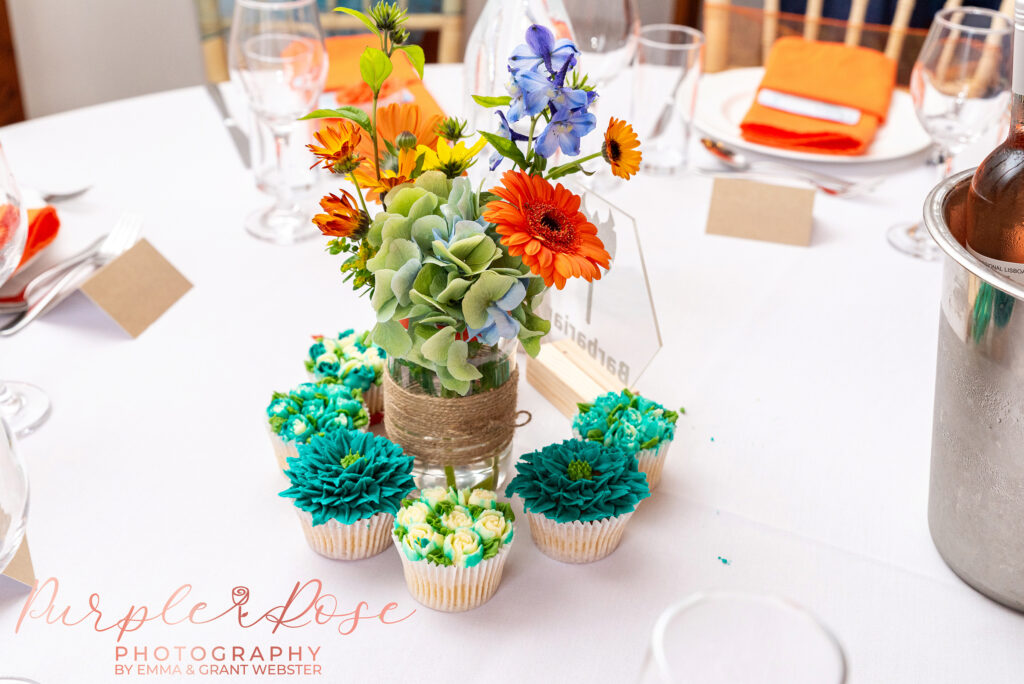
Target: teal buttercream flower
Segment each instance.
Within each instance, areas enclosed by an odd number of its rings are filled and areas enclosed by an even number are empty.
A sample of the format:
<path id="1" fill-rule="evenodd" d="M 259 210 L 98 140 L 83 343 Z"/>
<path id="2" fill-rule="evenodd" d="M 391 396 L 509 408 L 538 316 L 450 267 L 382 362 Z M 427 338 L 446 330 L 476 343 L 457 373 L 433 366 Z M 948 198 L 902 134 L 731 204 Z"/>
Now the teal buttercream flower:
<path id="1" fill-rule="evenodd" d="M 378 513 L 394 514 L 399 511 L 403 498 L 416 487 L 411 474 L 413 458 L 404 454 L 400 446 L 382 437 L 368 433 L 341 430 L 327 435 L 315 437 L 307 444 L 298 445 L 299 457 L 289 458 L 286 474 L 292 485 L 280 493 L 282 497 L 294 499 L 294 506 L 311 513 L 313 526 L 324 524 L 332 518 L 345 525 L 370 518 Z"/>
<path id="2" fill-rule="evenodd" d="M 517 494 L 523 498 L 526 510 L 546 517 L 560 523 L 575 521 L 594 521 L 626 514 L 634 510 L 639 502 L 650 495 L 645 475 L 639 472 L 636 457 L 619 449 L 589 441 L 567 440 L 524 455 L 516 466 L 517 474 L 507 486 L 505 492 L 506 496 Z M 587 467 L 590 471 L 588 477 L 578 477 Z"/>
<path id="3" fill-rule="evenodd" d="M 574 432 L 582 439 L 600 443 L 609 447 L 616 447 L 627 453 L 635 454 L 643 450 L 656 448 L 660 443 L 673 440 L 678 412 L 668 410 L 658 403 L 624 389 L 620 392 L 610 392 L 599 397 L 591 404 L 578 404 L 579 411 L 573 421 Z"/>
<path id="4" fill-rule="evenodd" d="M 395 518 L 394 532 L 403 553 L 410 560 L 424 560 L 432 564 L 446 566 L 470 567 L 496 556 L 503 546 L 512 543 L 514 514 L 508 502 L 498 502 L 494 491 L 481 489 L 459 490 L 452 488 L 434 487 L 422 489 L 419 498 L 404 500 Z"/>
<path id="5" fill-rule="evenodd" d="M 303 383 L 287 394 L 276 392 L 266 410 L 270 428 L 286 442 L 294 441 L 298 444 L 307 444 L 314 436 L 321 436 L 341 430 L 352 430 L 361 428 L 369 424 L 369 416 L 363 403 L 361 391 L 328 381 L 320 383 Z"/>
<path id="6" fill-rule="evenodd" d="M 386 359 L 386 351 L 370 342 L 370 331 L 358 332 L 350 329 L 338 334 L 335 338 L 317 336 L 314 343 L 309 349 L 309 355 L 305 362 L 306 368 L 319 381 L 329 379 L 334 380 L 347 387 L 364 391 L 382 383 L 382 375 Z"/>

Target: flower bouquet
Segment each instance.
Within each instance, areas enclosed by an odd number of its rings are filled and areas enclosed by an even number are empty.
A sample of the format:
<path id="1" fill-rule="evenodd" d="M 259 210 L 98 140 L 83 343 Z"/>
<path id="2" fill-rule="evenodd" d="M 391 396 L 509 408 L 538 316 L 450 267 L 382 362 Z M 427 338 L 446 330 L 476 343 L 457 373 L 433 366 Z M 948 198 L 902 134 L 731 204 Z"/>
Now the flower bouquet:
<path id="1" fill-rule="evenodd" d="M 377 97 L 399 51 L 422 73 L 422 49 L 406 44 L 405 13 L 392 3 L 378 3 L 367 13 L 338 8 L 357 17 L 380 39 L 380 47 L 368 47 L 361 56 L 359 70 L 374 96 L 371 112 L 351 107 L 315 111 L 305 118 L 331 118 L 308 147 L 321 167 L 348 180 L 355 191 L 327 195 L 313 221 L 330 240 L 329 252 L 348 256 L 340 268 L 356 290 L 368 295 L 377 317 L 371 339 L 387 352 L 384 422 L 389 435 L 416 459 L 415 471 L 420 485 L 497 487 L 501 468 L 508 460 L 516 417 L 516 346 L 535 356 L 551 324 L 537 313 L 542 294 L 550 287 L 562 288 L 569 278 L 599 280 L 611 261 L 594 225 L 580 210 L 582 198 L 554 181 L 574 173 L 591 173 L 583 166 L 601 156 L 622 179 L 635 175 L 640 163 L 639 141 L 627 123 L 611 119 L 601 152 L 580 158 L 580 138 L 596 129 L 596 117 L 588 110 L 598 95 L 577 67 L 580 52 L 570 40 L 556 40 L 548 29 L 534 24 L 509 59 L 509 96 L 473 98 L 482 106 L 495 109 L 495 131 L 467 135 L 465 122 L 449 117 L 427 128 L 414 104 L 392 105 L 377 112 Z M 488 163 L 492 172 L 506 165 L 500 184 L 490 189 L 474 188 L 466 174 L 487 144 L 494 148 Z M 371 213 L 368 201 L 381 207 Z M 559 152 L 566 160 L 554 163 Z"/>

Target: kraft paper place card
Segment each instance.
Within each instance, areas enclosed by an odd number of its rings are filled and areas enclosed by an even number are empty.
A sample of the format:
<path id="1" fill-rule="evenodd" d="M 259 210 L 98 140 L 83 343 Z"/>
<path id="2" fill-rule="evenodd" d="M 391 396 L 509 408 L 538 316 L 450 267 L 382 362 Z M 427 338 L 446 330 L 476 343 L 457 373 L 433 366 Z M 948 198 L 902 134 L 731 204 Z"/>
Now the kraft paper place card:
<path id="1" fill-rule="evenodd" d="M 131 248 L 89 278 L 79 289 L 103 310 L 133 338 L 137 337 L 163 314 L 192 287 L 191 283 L 176 269 L 146 240 L 142 239 Z"/>
<path id="2" fill-rule="evenodd" d="M 20 547 L 11 561 L 1 574 L 19 583 L 28 587 L 34 586 L 36 579 L 29 550 L 27 536 L 22 541 Z"/>
<path id="3" fill-rule="evenodd" d="M 706 232 L 710 234 L 743 238 L 800 246 L 810 246 L 813 224 L 813 208 L 815 191 L 810 189 L 776 185 L 741 179 L 718 178 L 714 180 Z"/>

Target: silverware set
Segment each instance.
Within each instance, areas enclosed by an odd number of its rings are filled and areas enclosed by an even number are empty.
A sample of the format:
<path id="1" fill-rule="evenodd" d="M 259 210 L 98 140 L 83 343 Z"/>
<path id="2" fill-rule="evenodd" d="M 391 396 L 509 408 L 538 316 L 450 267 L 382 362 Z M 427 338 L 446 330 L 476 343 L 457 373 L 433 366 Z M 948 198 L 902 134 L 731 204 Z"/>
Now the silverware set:
<path id="1" fill-rule="evenodd" d="M 714 169 L 698 169 L 704 173 L 716 174 L 727 173 L 752 176 L 770 175 L 790 178 L 808 183 L 824 193 L 835 196 L 851 196 L 868 193 L 882 183 L 883 178 L 873 178 L 857 181 L 853 181 L 792 164 L 773 160 L 750 160 L 734 148 L 720 141 L 704 136 L 700 141 L 705 148 L 722 167 Z"/>
<path id="2" fill-rule="evenodd" d="M 142 222 L 141 217 L 125 211 L 120 217 L 111 232 L 82 251 L 47 269 L 33 278 L 20 293 L 0 300 L 0 314 L 14 314 L 14 317 L 0 325 L 0 336 L 8 336 L 17 333 L 43 314 L 50 310 L 80 286 L 88 276 L 120 255 L 136 243 L 141 232 Z"/>

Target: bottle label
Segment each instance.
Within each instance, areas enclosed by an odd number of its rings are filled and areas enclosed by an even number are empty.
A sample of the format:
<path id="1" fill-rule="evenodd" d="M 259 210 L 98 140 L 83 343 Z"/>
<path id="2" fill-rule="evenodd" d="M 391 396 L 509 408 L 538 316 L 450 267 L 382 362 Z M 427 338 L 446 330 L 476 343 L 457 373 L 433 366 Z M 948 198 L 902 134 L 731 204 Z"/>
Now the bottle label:
<path id="1" fill-rule="evenodd" d="M 992 258 L 979 253 L 967 245 L 967 250 L 980 261 L 994 271 L 998 273 L 1020 285 L 1024 286 L 1024 263 L 1016 263 Z"/>

